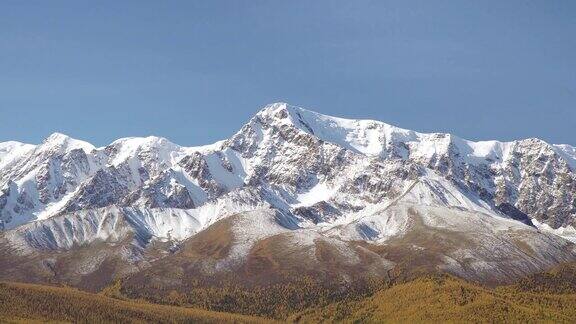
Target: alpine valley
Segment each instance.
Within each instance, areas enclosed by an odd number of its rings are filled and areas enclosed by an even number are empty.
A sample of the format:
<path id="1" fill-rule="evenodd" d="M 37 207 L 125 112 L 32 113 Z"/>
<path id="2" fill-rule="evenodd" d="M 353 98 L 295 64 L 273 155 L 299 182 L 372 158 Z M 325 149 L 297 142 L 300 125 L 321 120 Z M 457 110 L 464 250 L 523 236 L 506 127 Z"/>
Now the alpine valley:
<path id="1" fill-rule="evenodd" d="M 127 303 L 135 300 L 284 319 L 311 321 L 343 319 L 333 317 L 339 304 L 369 310 L 372 306 L 362 304 L 361 298 L 399 298 L 394 293 L 415 290 L 394 286 L 410 284 L 432 295 L 438 279 L 452 288 L 459 281 L 471 297 L 492 294 L 495 285 L 521 291 L 520 282 L 538 283 L 547 271 L 576 262 L 576 147 L 551 144 L 535 138 L 506 142 L 490 141 L 472 142 L 447 133 L 424 134 L 372 120 L 350 120 L 327 116 L 279 102 L 264 107 L 231 138 L 206 146 L 185 148 L 160 137 L 123 138 L 101 148 L 56 132 L 38 145 L 9 142 L 0 143 L 0 277 L 1 281 L 66 286 Z M 509 300 L 508 292 L 500 291 L 494 300 Z M 311 306 L 328 308 L 298 314 Z M 257 321 L 263 318 L 238 317 L 234 320 Z M 563 317 L 536 317 L 563 321 Z"/>

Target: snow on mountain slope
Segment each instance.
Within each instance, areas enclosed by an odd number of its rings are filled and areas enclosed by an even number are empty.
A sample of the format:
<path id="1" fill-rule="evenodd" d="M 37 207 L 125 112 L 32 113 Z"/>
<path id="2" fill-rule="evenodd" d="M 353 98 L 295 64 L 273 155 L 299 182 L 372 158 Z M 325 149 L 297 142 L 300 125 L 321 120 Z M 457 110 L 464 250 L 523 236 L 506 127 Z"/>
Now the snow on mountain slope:
<path id="1" fill-rule="evenodd" d="M 0 227 L 11 229 L 36 220 L 43 224 L 57 217 L 105 209 L 137 210 L 132 225 L 143 222 L 145 230 L 130 230 L 153 238 L 182 240 L 229 214 L 213 209 L 224 202 L 235 204 L 234 211 L 246 211 L 255 206 L 268 206 L 281 212 L 300 227 L 324 229 L 353 223 L 364 213 L 402 198 L 414 205 L 457 209 L 529 223 L 531 219 L 552 229 L 576 226 L 576 149 L 566 145 L 550 145 L 540 140 L 532 139 L 504 143 L 495 141 L 471 142 L 449 134 L 425 134 L 403 129 L 377 121 L 335 118 L 277 102 L 262 109 L 230 139 L 202 147 L 182 147 L 158 137 L 120 139 L 105 147 L 98 147 L 55 133 L 38 146 L 9 142 L 0 144 Z M 59 231 L 71 237 L 62 238 L 62 242 L 74 241 L 74 228 L 70 231 Z M 162 210 L 183 210 L 178 215 L 166 213 Z M 57 247 L 69 247 L 68 243 L 57 243 Z M 393 233 L 400 232 L 394 229 L 381 229 Z M 171 217 L 190 221 L 171 221 Z M 572 235 L 568 230 L 561 235 Z"/>
<path id="2" fill-rule="evenodd" d="M 560 144 L 558 145 L 553 145 L 556 150 L 556 152 L 562 156 L 567 162 L 570 166 L 572 170 L 576 170 L 576 148 L 565 144 Z"/>
<path id="3" fill-rule="evenodd" d="M 26 144 L 13 141 L 5 142 L 0 143 L 0 169 L 8 165 L 20 156 L 24 155 L 35 148 L 35 146 L 30 144 Z"/>

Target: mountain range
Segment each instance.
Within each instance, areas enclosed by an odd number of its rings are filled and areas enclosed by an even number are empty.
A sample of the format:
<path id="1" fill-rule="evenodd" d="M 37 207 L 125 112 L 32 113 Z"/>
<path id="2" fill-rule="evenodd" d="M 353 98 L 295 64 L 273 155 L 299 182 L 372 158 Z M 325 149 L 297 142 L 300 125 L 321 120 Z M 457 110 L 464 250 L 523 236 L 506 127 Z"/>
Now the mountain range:
<path id="1" fill-rule="evenodd" d="M 576 258 L 576 148 L 568 145 L 556 145 L 534 138 L 509 142 L 489 141 L 469 141 L 450 134 L 438 133 L 424 134 L 372 120 L 354 120 L 332 117 L 283 103 L 274 103 L 263 108 L 229 139 L 205 146 L 185 148 L 160 137 L 122 138 L 102 148 L 55 132 L 38 145 L 9 142 L 0 143 L 0 280 L 66 284 L 96 292 L 120 280 L 123 294 L 145 298 L 226 284 L 256 288 L 311 278 L 328 284 L 349 284 L 368 278 L 392 280 L 420 273 L 446 272 L 465 279 L 489 285 L 509 283 Z"/>

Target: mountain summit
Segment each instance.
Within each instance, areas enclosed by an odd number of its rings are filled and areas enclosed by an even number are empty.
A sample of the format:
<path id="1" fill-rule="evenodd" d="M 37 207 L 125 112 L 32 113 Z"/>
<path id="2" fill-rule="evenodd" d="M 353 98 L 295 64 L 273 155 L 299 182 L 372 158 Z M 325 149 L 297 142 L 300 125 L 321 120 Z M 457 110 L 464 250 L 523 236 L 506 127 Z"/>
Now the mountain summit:
<path id="1" fill-rule="evenodd" d="M 29 277 L 81 285 L 104 269 L 111 273 L 102 285 L 117 276 L 152 270 L 169 277 L 172 272 L 158 271 L 168 264 L 181 270 L 185 278 L 242 269 L 255 279 L 273 270 L 268 266 L 254 267 L 265 256 L 280 274 L 297 266 L 300 270 L 346 276 L 390 273 L 391 268 L 440 270 L 478 281 L 502 282 L 576 258 L 572 241 L 576 241 L 576 148 L 565 145 L 553 145 L 534 138 L 510 142 L 487 141 L 473 142 L 449 134 L 413 132 L 374 120 L 354 120 L 331 117 L 280 102 L 264 107 L 229 139 L 203 147 L 183 147 L 157 137 L 119 139 L 101 148 L 55 133 L 38 146 L 13 142 L 0 143 L 0 221 L 3 264 L 11 265 L 1 276 L 9 279 Z"/>

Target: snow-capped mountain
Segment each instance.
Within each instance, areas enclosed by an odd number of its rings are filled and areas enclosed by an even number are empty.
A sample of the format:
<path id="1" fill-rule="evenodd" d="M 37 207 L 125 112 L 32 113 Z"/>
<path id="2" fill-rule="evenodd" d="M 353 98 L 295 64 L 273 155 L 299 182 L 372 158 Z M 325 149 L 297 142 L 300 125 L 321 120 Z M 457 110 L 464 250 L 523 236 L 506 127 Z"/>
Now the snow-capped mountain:
<path id="1" fill-rule="evenodd" d="M 215 269 L 241 263 L 261 240 L 282 236 L 293 246 L 314 247 L 319 240 L 331 245 L 349 262 L 361 262 L 358 242 L 390 247 L 406 238 L 415 249 L 427 249 L 430 242 L 419 242 L 410 236 L 424 231 L 461 234 L 466 246 L 444 246 L 440 266 L 465 276 L 494 279 L 515 266 L 520 274 L 538 270 L 557 262 L 575 259 L 576 255 L 570 241 L 576 239 L 576 148 L 566 145 L 552 145 L 537 139 L 503 142 L 493 141 L 471 142 L 449 134 L 423 134 L 371 120 L 350 120 L 332 117 L 278 102 L 262 109 L 230 139 L 202 147 L 182 147 L 158 137 L 120 139 L 105 147 L 97 148 L 88 143 L 55 133 L 38 146 L 13 142 L 0 143 L 0 227 L 4 230 L 3 241 L 23 255 L 45 251 L 65 251 L 99 242 L 125 243 L 138 248 L 128 258 L 138 259 L 153 242 L 170 242 L 171 249 L 226 221 L 234 223 L 228 229 L 235 241 L 227 257 L 216 264 Z M 382 264 L 392 264 L 398 260 L 381 257 Z"/>

